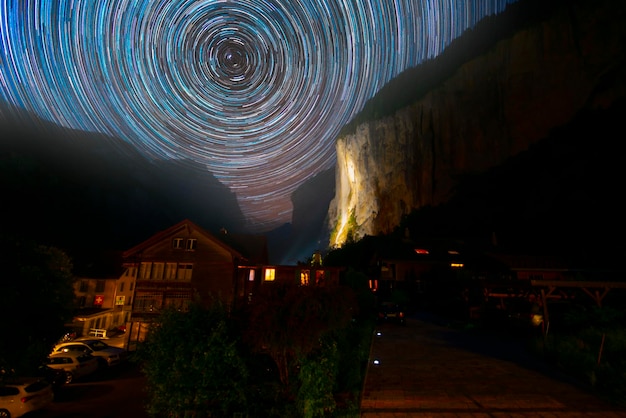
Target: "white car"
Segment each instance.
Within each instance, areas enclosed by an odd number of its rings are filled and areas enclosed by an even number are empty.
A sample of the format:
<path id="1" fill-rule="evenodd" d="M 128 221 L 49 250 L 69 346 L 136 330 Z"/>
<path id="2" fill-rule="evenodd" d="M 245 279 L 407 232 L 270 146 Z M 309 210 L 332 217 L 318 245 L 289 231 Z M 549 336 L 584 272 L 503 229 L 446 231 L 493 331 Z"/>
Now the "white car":
<path id="1" fill-rule="evenodd" d="M 99 366 L 98 359 L 89 353 L 78 351 L 63 351 L 49 355 L 46 363 L 49 368 L 66 371 L 66 383 L 70 383 L 74 380 L 79 379 L 92 374 L 98 370 Z"/>
<path id="2" fill-rule="evenodd" d="M 51 384 L 47 381 L 40 378 L 14 378 L 0 384 L 0 418 L 16 418 L 28 413 L 42 409 L 51 403 L 54 399 L 54 393 Z"/>
<path id="3" fill-rule="evenodd" d="M 120 364 L 123 361 L 127 358 L 128 353 L 125 349 L 109 345 L 99 339 L 81 339 L 58 344 L 52 350 L 51 355 L 56 353 L 73 351 L 78 352 L 85 352 L 99 359 L 101 367 L 108 367 Z"/>

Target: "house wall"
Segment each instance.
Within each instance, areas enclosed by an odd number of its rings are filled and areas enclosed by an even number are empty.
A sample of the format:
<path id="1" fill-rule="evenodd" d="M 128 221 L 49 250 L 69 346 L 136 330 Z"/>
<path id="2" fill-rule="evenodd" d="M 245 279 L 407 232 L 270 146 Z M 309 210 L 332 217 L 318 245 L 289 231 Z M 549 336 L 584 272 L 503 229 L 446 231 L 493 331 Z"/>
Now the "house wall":
<path id="1" fill-rule="evenodd" d="M 135 301 L 144 292 L 161 293 L 160 302 L 163 303 L 168 296 L 176 292 L 182 293 L 189 292 L 189 298 L 197 296 L 208 305 L 216 296 L 228 304 L 232 303 L 234 297 L 235 271 L 235 259 L 221 244 L 192 228 L 186 228 L 163 237 L 134 257 L 132 265 L 136 266 L 139 271 L 135 293 Z M 190 280 L 180 279 L 155 278 L 154 263 L 176 263 L 179 269 L 182 264 L 189 264 L 193 266 Z M 152 269 L 149 277 L 142 273 L 141 263 L 151 263 Z M 174 240 L 182 239 L 180 248 L 174 248 Z M 189 240 L 196 240 L 192 249 L 188 247 Z"/>
<path id="2" fill-rule="evenodd" d="M 86 308 L 99 307 L 103 309 L 108 309 L 114 307 L 114 297 L 116 289 L 116 282 L 117 278 L 106 278 L 100 279 L 84 277 L 78 277 L 74 284 L 74 293 L 77 299 L 79 308 Z M 102 297 L 102 303 L 97 305 L 96 301 L 96 297 Z"/>

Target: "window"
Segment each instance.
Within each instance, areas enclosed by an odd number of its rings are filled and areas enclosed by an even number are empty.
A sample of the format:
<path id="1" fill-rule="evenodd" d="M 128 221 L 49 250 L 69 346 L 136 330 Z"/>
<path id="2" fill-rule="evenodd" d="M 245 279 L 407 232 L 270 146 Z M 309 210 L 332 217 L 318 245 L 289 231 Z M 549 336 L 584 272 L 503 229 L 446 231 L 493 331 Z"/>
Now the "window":
<path id="1" fill-rule="evenodd" d="M 183 247 L 183 238 L 174 238 L 172 241 L 172 248 L 177 249 L 182 249 Z"/>
<path id="2" fill-rule="evenodd" d="M 129 291 L 133 291 L 134 287 L 134 281 L 132 281 L 130 282 Z"/>
<path id="3" fill-rule="evenodd" d="M 186 244 L 186 250 L 189 251 L 195 251 L 197 243 L 197 239 L 190 238 L 192 239 L 187 239 Z"/>
<path id="4" fill-rule="evenodd" d="M 308 285 L 309 285 L 310 277 L 310 271 L 308 270 L 302 270 L 300 273 L 300 284 L 305 286 Z"/>
<path id="5" fill-rule="evenodd" d="M 134 309 L 138 311 L 151 312 L 161 308 L 162 295 L 159 293 L 145 293 L 136 296 L 135 305 Z"/>
<path id="6" fill-rule="evenodd" d="M 165 275 L 165 279 L 168 280 L 172 280 L 176 278 L 176 270 L 177 264 L 175 263 L 166 263 Z"/>
<path id="7" fill-rule="evenodd" d="M 193 265 L 189 263 L 180 263 L 178 266 L 177 276 L 177 280 L 191 280 L 192 272 Z"/>
<path id="8" fill-rule="evenodd" d="M 88 282 L 85 280 L 81 280 L 80 285 L 80 292 L 87 292 L 88 290 Z"/>
<path id="9" fill-rule="evenodd" d="M 265 270 L 265 276 L 264 280 L 267 281 L 274 281 L 275 277 L 275 269 L 273 268 L 268 268 L 266 269 Z"/>
<path id="10" fill-rule="evenodd" d="M 162 280 L 164 277 L 164 271 L 165 263 L 154 263 L 153 266 L 152 275 L 153 279 L 158 280 Z"/>
<path id="11" fill-rule="evenodd" d="M 168 307 L 173 308 L 184 311 L 188 311 L 188 306 L 191 301 L 191 298 L 188 292 L 181 292 L 179 293 L 172 293 L 167 295 L 165 300 L 164 305 Z"/>
<path id="12" fill-rule="evenodd" d="M 139 275 L 140 279 L 150 279 L 151 275 L 151 271 L 152 263 L 148 262 L 142 262 L 140 266 Z"/>
<path id="13" fill-rule="evenodd" d="M 248 281 L 253 282 L 255 278 L 255 270 L 253 269 L 251 269 L 249 270 Z"/>
<path id="14" fill-rule="evenodd" d="M 103 280 L 98 280 L 96 283 L 96 287 L 95 292 L 101 293 L 99 292 L 104 292 L 105 288 L 105 281 Z"/>
<path id="15" fill-rule="evenodd" d="M 123 292 L 124 290 L 125 284 L 124 282 L 120 282 L 119 289 L 120 292 Z"/>

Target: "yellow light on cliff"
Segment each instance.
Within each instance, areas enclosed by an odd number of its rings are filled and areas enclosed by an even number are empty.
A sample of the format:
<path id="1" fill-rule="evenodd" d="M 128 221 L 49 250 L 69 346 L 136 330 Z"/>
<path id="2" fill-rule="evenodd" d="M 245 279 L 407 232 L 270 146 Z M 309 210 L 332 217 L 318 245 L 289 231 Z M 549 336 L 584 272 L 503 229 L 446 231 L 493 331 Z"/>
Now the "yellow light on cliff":
<path id="1" fill-rule="evenodd" d="M 344 213 L 341 217 L 339 225 L 339 227 L 335 236 L 335 240 L 334 245 L 336 246 L 340 246 L 345 242 L 344 231 L 348 222 L 348 215 Z"/>
<path id="2" fill-rule="evenodd" d="M 348 162 L 347 172 L 348 170 L 348 178 L 350 183 L 353 184 L 355 183 L 355 171 L 354 164 L 350 159 Z"/>

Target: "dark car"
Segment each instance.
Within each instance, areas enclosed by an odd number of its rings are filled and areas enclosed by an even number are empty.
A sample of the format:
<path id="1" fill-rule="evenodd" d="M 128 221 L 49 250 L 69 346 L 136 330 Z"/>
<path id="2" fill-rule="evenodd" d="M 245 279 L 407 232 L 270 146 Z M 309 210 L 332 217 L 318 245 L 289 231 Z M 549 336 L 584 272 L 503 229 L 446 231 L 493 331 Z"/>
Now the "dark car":
<path id="1" fill-rule="evenodd" d="M 406 314 L 403 308 L 398 304 L 391 302 L 382 302 L 378 310 L 378 320 L 382 322 L 393 322 L 401 324 L 405 324 L 406 318 Z"/>
<path id="2" fill-rule="evenodd" d="M 54 389 L 58 388 L 64 385 L 68 380 L 67 374 L 64 370 L 60 370 L 52 368 L 44 364 L 45 365 L 40 366 L 35 374 L 38 377 L 42 378 L 50 383 Z"/>

